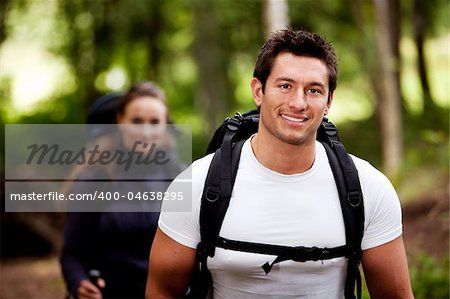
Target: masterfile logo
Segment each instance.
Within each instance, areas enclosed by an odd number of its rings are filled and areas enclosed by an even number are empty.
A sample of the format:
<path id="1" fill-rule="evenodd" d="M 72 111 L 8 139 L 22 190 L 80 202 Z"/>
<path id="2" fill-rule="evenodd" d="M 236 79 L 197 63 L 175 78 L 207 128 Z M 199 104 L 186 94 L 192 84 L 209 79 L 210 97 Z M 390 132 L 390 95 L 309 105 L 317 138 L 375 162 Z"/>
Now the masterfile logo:
<path id="1" fill-rule="evenodd" d="M 92 166 L 97 164 L 102 166 L 114 163 L 124 166 L 124 170 L 129 170 L 132 165 L 149 165 L 153 163 L 160 165 L 170 162 L 165 150 L 157 149 L 157 143 L 148 144 L 141 141 L 135 141 L 130 151 L 118 149 L 108 150 L 100 150 L 100 146 L 96 143 L 90 150 L 83 146 L 77 151 L 66 149 L 61 149 L 58 144 L 49 145 L 47 144 L 32 144 L 26 148 L 31 151 L 25 163 L 28 165 L 33 164 L 40 165 L 44 163 L 51 165 L 59 164 L 60 165 L 87 165 Z M 141 144 L 144 149 L 149 148 L 147 152 L 136 150 Z"/>

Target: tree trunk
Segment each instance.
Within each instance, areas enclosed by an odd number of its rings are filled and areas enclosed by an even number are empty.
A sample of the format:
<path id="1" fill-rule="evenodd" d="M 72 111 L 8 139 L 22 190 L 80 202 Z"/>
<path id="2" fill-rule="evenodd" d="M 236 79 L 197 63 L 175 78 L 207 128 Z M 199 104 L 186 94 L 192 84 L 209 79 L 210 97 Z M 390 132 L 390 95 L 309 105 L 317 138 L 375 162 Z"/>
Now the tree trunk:
<path id="1" fill-rule="evenodd" d="M 415 43 L 417 48 L 418 64 L 418 71 L 421 85 L 423 93 L 423 112 L 424 116 L 429 117 L 433 115 L 436 108 L 431 94 L 431 90 L 429 84 L 424 51 L 425 36 L 426 22 L 426 16 L 424 13 L 424 6 L 421 0 L 415 0 L 414 7 L 414 20 L 413 18 Z"/>
<path id="2" fill-rule="evenodd" d="M 400 45 L 401 28 L 400 19 L 401 21 L 400 10 L 400 5 L 399 0 L 388 0 L 389 9 L 389 20 L 391 28 L 390 32 L 392 51 L 394 58 L 394 67 L 396 91 L 397 95 L 396 96 L 400 101 L 403 107 L 403 102 L 404 103 L 401 92 L 401 76 L 400 78 L 401 70 Z"/>
<path id="3" fill-rule="evenodd" d="M 357 53 L 363 65 L 363 67 L 367 72 L 370 84 L 375 95 L 376 99 L 382 98 L 381 84 L 378 80 L 379 77 L 378 72 L 379 72 L 377 63 L 374 59 L 370 59 L 376 54 L 372 45 L 375 45 L 374 37 L 371 30 L 366 22 L 367 18 L 364 16 L 363 9 L 363 5 L 362 0 L 347 0 L 349 6 L 350 6 L 355 23 L 357 29 L 359 34 L 359 42 L 357 46 Z M 376 113 L 377 115 L 380 106 L 378 102 L 374 102 Z"/>
<path id="4" fill-rule="evenodd" d="M 229 79 L 227 74 L 228 64 L 226 54 L 227 45 L 225 40 L 221 34 L 215 9 L 214 2 L 206 1 L 199 1 L 195 8 L 195 29 L 196 34 L 194 44 L 194 55 L 198 64 L 199 81 L 198 94 L 196 98 L 196 105 L 201 112 L 205 121 L 205 135 L 210 137 L 218 125 L 223 119 L 224 114 L 227 112 L 227 105 L 228 101 L 231 96 Z"/>
<path id="5" fill-rule="evenodd" d="M 72 1 L 63 1 L 59 3 L 61 11 L 69 24 L 75 24 L 77 19 L 84 12 L 90 12 L 92 16 L 92 24 L 85 28 L 80 26 L 73 26 L 67 42 L 66 56 L 69 60 L 77 79 L 77 90 L 75 94 L 83 108 L 84 115 L 86 115 L 91 104 L 96 100 L 99 95 L 95 87 L 95 80 L 98 68 L 98 52 L 97 54 L 98 39 L 102 38 L 103 33 L 101 29 L 98 25 L 99 20 L 94 12 L 103 11 L 96 6 L 103 4 L 99 2 L 79 2 L 74 0 Z"/>
<path id="6" fill-rule="evenodd" d="M 264 13 L 265 27 L 267 31 L 267 36 L 272 32 L 282 29 L 289 25 L 288 4 L 286 0 L 265 0 L 264 5 Z"/>
<path id="7" fill-rule="evenodd" d="M 148 19 L 147 23 L 146 34 L 147 38 L 148 52 L 149 61 L 147 78 L 158 81 L 160 77 L 159 66 L 162 54 L 158 40 L 159 33 L 162 32 L 162 28 L 164 28 L 164 21 L 161 12 L 161 6 L 162 6 L 160 1 L 153 1 L 148 5 L 151 5 L 151 14 Z"/>
<path id="8" fill-rule="evenodd" d="M 393 176 L 397 174 L 400 169 L 403 157 L 402 134 L 402 120 L 401 103 L 399 98 L 396 84 L 395 69 L 395 56 L 392 50 L 393 49 L 392 40 L 390 29 L 392 27 L 389 21 L 389 7 L 388 0 L 374 0 L 376 19 L 376 25 L 377 53 L 380 70 L 379 75 L 379 81 L 381 85 L 381 97 L 378 99 L 380 107 L 378 116 L 380 120 L 382 141 L 383 165 L 387 175 Z"/>
<path id="9" fill-rule="evenodd" d="M 2 0 L 0 3 L 0 47 L 2 44 L 6 39 L 6 17 L 8 12 L 9 6 L 9 0 Z"/>

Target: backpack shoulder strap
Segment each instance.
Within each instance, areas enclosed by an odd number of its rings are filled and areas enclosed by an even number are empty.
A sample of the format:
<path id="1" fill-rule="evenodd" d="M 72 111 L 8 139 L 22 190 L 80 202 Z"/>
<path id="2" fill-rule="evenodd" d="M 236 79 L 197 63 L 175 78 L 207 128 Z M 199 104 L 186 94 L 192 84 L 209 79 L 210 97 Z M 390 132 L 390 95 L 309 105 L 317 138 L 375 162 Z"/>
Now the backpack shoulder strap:
<path id="1" fill-rule="evenodd" d="M 350 248 L 350 252 L 345 287 L 345 298 L 355 298 L 354 294 L 355 284 L 356 283 L 358 299 L 361 297 L 361 278 L 358 266 L 361 259 L 362 250 L 361 249 L 361 242 L 363 237 L 364 225 L 364 212 L 363 197 L 358 174 L 355 164 L 338 138 L 336 127 L 325 118 L 322 123 L 318 132 L 318 136 L 326 151 L 336 184 L 339 196 L 345 226 L 346 246 Z"/>
<path id="2" fill-rule="evenodd" d="M 220 229 L 230 202 L 232 188 L 236 177 L 242 147 L 245 141 L 236 142 L 229 150 L 231 152 L 227 154 L 224 152 L 228 149 L 222 148 L 218 149 L 214 155 L 207 176 L 201 201 L 200 216 L 199 220 L 200 224 L 201 246 L 204 247 L 206 255 L 213 257 L 214 256 Z M 224 173 L 228 170 L 228 174 Z"/>
<path id="3" fill-rule="evenodd" d="M 237 141 L 232 147 L 230 144 L 230 151 L 229 155 L 224 155 L 224 148 L 219 148 L 215 152 L 208 171 L 202 196 L 199 219 L 201 240 L 197 247 L 197 252 L 195 274 L 191 277 L 190 288 L 186 296 L 188 298 L 203 298 L 207 295 L 212 279 L 206 264 L 208 256 L 212 257 L 214 256 L 219 237 L 219 233 L 230 201 L 232 188 L 236 176 L 239 163 L 240 155 L 245 140 Z M 228 164 L 226 168 L 230 170 L 230 185 L 228 190 L 223 190 L 223 173 L 225 164 Z"/>
<path id="4" fill-rule="evenodd" d="M 202 195 L 199 220 L 201 241 L 197 249 L 204 250 L 207 255 L 213 257 L 215 253 L 215 249 L 221 226 L 229 204 L 240 158 L 242 147 L 246 139 L 257 130 L 258 118 L 258 112 L 255 110 L 242 115 L 237 112 L 233 118 L 227 118 L 221 127 L 214 134 L 213 141 L 209 144 L 207 152 L 211 151 L 218 146 L 218 140 L 221 140 L 220 145 L 216 150 L 209 168 Z"/>

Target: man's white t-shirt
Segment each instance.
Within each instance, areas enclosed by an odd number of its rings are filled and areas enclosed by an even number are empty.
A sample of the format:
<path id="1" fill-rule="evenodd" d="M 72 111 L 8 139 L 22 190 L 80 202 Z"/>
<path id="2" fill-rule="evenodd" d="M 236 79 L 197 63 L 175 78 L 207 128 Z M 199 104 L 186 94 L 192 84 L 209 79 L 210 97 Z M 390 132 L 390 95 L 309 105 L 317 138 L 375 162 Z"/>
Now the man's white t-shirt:
<path id="1" fill-rule="evenodd" d="M 312 168 L 301 174 L 285 175 L 269 170 L 259 163 L 253 153 L 248 139 L 243 147 L 236 179 L 230 203 L 219 236 L 233 240 L 290 246 L 337 247 L 345 244 L 345 229 L 337 189 L 325 150 L 321 144 L 316 141 L 316 157 Z M 208 258 L 207 264 L 213 278 L 214 298 L 343 298 L 345 281 L 347 270 L 347 260 L 342 257 L 329 260 L 301 262 L 287 261 L 275 264 L 267 275 L 261 266 L 267 262 L 271 263 L 277 256 L 241 252 L 217 248 L 214 258 Z M 365 229 L 362 244 L 363 250 L 389 242 L 402 234 L 401 211 L 399 200 L 395 191 L 388 179 L 366 161 L 352 156 L 359 173 L 364 198 L 365 218 Z M 213 156 L 209 155 L 196 161 L 191 165 L 192 177 L 192 212 L 172 212 L 163 205 L 158 227 L 173 240 L 195 249 L 200 240 L 199 225 L 199 211 L 204 182 Z M 177 192 L 177 178 L 169 188 L 168 192 Z"/>

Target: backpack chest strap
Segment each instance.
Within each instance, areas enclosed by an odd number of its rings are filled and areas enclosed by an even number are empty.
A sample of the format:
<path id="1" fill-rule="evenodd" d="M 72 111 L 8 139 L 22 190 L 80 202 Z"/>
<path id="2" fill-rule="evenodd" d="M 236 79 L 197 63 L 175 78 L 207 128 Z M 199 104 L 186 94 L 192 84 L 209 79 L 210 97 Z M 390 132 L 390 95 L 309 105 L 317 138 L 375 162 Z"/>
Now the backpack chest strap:
<path id="1" fill-rule="evenodd" d="M 265 263 L 262 267 L 266 274 L 270 272 L 274 264 L 289 260 L 300 262 L 326 260 L 341 257 L 348 257 L 351 251 L 346 245 L 336 247 L 328 248 L 297 246 L 286 246 L 238 241 L 226 239 L 219 236 L 217 243 L 217 247 L 230 250 L 261 254 L 274 255 L 278 257 L 271 263 Z"/>

